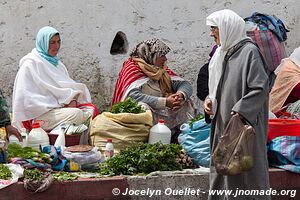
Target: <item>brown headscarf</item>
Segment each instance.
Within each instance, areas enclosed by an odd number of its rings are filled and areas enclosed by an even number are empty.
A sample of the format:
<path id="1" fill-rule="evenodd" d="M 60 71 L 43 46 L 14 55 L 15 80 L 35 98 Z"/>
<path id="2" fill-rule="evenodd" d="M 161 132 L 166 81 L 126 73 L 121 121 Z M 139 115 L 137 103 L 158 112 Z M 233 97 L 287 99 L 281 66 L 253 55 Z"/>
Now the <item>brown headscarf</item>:
<path id="1" fill-rule="evenodd" d="M 166 72 L 167 66 L 162 67 L 162 68 L 155 66 L 154 65 L 156 59 L 167 54 L 170 50 L 170 48 L 164 43 L 160 40 L 155 38 L 153 39 L 147 40 L 140 43 L 135 47 L 130 55 L 133 59 L 139 66 L 141 69 L 150 79 L 158 81 L 160 86 L 161 92 L 162 92 L 164 96 L 168 96 L 173 93 L 171 84 L 171 80 L 170 75 Z"/>

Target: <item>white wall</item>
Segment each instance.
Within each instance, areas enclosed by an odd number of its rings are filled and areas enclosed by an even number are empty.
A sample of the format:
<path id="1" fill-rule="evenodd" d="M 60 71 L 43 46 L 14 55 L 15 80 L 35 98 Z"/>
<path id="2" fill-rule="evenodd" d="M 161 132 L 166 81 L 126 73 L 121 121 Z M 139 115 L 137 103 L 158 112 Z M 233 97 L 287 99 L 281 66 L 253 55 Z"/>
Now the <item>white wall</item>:
<path id="1" fill-rule="evenodd" d="M 291 31 L 288 35 L 287 46 L 288 55 L 295 48 L 300 46 L 300 38 L 299 34 L 300 20 L 300 4 L 298 0 L 223 0 L 137 0 L 83 0 L 0 0 L 0 64 L 1 68 L 0 83 L 2 89 L 10 101 L 14 80 L 18 67 L 19 60 L 33 48 L 35 43 L 35 35 L 40 28 L 46 25 L 54 26 L 61 33 L 62 45 L 59 55 L 61 59 L 67 67 L 71 76 L 76 80 L 85 83 L 91 92 L 95 102 L 102 110 L 108 105 L 111 99 L 118 73 L 122 63 L 128 56 L 129 52 L 125 55 L 110 55 L 111 44 L 117 32 L 121 31 L 126 34 L 129 44 L 129 51 L 140 41 L 156 37 L 162 39 L 172 48 L 172 52 L 168 54 L 169 66 L 181 76 L 193 83 L 195 89 L 195 84 L 199 68 L 206 62 L 213 40 L 209 36 L 209 29 L 205 24 L 205 17 L 216 10 L 228 8 L 233 10 L 243 17 L 247 17 L 254 11 L 277 15 Z"/>

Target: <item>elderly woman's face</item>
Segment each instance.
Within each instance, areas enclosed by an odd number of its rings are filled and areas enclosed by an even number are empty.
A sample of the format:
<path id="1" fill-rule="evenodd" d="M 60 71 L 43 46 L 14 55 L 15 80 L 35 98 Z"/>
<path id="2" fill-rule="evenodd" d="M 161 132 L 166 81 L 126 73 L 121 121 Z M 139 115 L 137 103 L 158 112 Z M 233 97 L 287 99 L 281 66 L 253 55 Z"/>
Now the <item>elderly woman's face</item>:
<path id="1" fill-rule="evenodd" d="M 48 55 L 53 56 L 51 57 L 55 57 L 57 54 L 60 47 L 60 41 L 61 43 L 59 35 L 55 35 L 50 39 L 49 44 Z"/>
<path id="2" fill-rule="evenodd" d="M 163 67 L 165 63 L 167 60 L 166 56 L 164 55 L 165 56 L 161 56 L 157 58 L 154 64 L 155 66 L 159 67 Z"/>
<path id="3" fill-rule="evenodd" d="M 217 45 L 221 45 L 220 42 L 219 30 L 218 27 L 214 26 L 211 26 L 210 32 L 211 30 L 210 35 L 212 37 L 214 37 L 214 40 Z"/>

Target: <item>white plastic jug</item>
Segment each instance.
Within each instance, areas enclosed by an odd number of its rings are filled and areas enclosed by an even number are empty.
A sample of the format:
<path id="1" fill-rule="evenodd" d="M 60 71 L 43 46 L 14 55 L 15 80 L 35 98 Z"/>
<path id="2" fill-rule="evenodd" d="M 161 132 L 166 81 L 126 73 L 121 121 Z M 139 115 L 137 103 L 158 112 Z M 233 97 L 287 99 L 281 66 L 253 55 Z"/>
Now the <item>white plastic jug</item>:
<path id="1" fill-rule="evenodd" d="M 27 137 L 27 146 L 38 149 L 42 148 L 45 146 L 49 145 L 49 138 L 47 133 L 40 127 L 40 123 L 39 121 L 35 121 L 32 126 L 32 129 Z"/>
<path id="2" fill-rule="evenodd" d="M 159 119 L 158 123 L 151 128 L 150 131 L 148 143 L 151 144 L 158 143 L 156 142 L 161 142 L 163 144 L 170 144 L 171 138 L 171 130 L 164 124 L 164 120 L 163 119 Z"/>
<path id="3" fill-rule="evenodd" d="M 65 147 L 66 143 L 65 138 L 65 134 L 64 129 L 60 129 L 59 132 L 58 138 L 57 136 L 55 143 L 54 144 L 55 147 Z"/>

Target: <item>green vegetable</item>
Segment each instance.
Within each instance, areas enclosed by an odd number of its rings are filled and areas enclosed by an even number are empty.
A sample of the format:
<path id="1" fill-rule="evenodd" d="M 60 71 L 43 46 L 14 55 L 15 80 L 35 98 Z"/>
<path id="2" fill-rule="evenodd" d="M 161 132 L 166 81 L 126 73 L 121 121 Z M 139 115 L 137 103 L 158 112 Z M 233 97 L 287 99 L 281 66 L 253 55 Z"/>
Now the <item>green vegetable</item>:
<path id="1" fill-rule="evenodd" d="M 41 171 L 39 171 L 39 170 L 35 168 L 36 169 L 25 169 L 24 172 L 24 179 L 30 180 L 31 181 L 42 182 L 45 177 L 45 174 Z"/>
<path id="2" fill-rule="evenodd" d="M 78 176 L 72 173 L 66 172 L 60 172 L 58 173 L 54 173 L 53 176 L 55 180 L 60 181 L 65 181 L 74 180 L 78 178 Z"/>
<path id="3" fill-rule="evenodd" d="M 12 178 L 12 174 L 8 167 L 2 164 L 0 164 L 0 179 L 8 180 Z"/>
<path id="4" fill-rule="evenodd" d="M 125 101 L 120 102 L 113 105 L 111 111 L 111 112 L 115 114 L 122 113 L 132 113 L 137 114 L 145 112 L 142 108 L 140 104 L 139 106 L 138 103 L 130 97 L 129 97 L 125 99 Z"/>
<path id="5" fill-rule="evenodd" d="M 181 166 L 176 160 L 176 155 L 180 154 L 180 150 L 183 148 L 179 145 L 175 144 L 163 144 L 159 143 L 153 144 L 145 144 L 139 143 L 122 150 L 119 154 L 115 155 L 111 158 L 100 164 L 100 173 L 103 175 L 121 175 L 119 174 L 127 175 L 131 175 L 141 173 L 145 173 L 147 174 L 154 171 L 164 171 L 181 170 Z"/>
<path id="6" fill-rule="evenodd" d="M 193 118 L 188 121 L 188 122 L 190 126 L 191 127 L 193 123 L 200 120 L 204 118 L 204 114 L 200 113 L 200 114 Z"/>
<path id="7" fill-rule="evenodd" d="M 34 161 L 38 162 L 42 162 L 51 163 L 51 159 L 49 154 L 43 153 L 37 150 L 30 147 L 26 147 L 22 148 L 22 146 L 18 144 L 14 143 L 8 145 L 8 158 L 10 159 L 14 157 L 18 157 L 26 159 L 31 159 Z"/>

